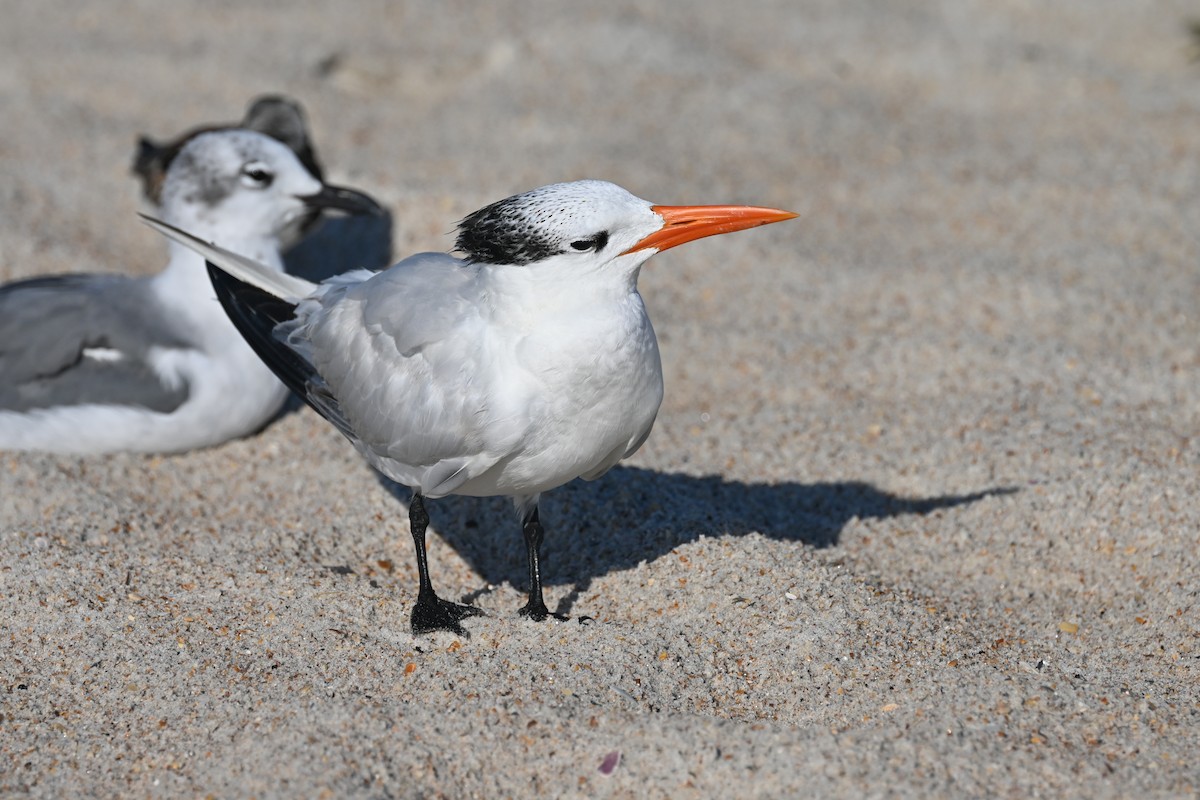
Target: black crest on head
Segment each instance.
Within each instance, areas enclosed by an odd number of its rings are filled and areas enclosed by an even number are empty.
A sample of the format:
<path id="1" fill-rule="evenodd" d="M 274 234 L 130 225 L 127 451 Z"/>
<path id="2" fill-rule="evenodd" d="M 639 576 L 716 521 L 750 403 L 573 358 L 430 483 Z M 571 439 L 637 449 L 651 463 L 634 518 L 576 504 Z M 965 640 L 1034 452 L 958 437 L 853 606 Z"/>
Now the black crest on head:
<path id="1" fill-rule="evenodd" d="M 496 202 L 470 214 L 459 223 L 455 248 L 464 254 L 467 260 L 480 263 L 526 265 L 563 252 L 560 242 L 553 240 L 549 232 L 554 230 L 554 218 L 557 214 L 554 205 L 534 202 L 529 193 L 512 197 Z"/>

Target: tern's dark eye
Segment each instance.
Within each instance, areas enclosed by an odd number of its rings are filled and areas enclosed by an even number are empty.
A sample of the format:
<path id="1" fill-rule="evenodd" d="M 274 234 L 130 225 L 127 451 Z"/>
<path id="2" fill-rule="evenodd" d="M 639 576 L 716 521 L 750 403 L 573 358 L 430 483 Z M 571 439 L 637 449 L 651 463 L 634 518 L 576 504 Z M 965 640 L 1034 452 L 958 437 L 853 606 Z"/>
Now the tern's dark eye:
<path id="1" fill-rule="evenodd" d="M 582 252 L 589 251 L 598 251 L 604 248 L 607 243 L 609 235 L 607 231 L 602 231 L 590 238 L 573 241 L 570 245 L 574 250 Z"/>
<path id="2" fill-rule="evenodd" d="M 251 162 L 242 167 L 242 180 L 243 184 L 252 188 L 266 188 L 270 186 L 275 175 L 263 164 L 259 162 Z"/>

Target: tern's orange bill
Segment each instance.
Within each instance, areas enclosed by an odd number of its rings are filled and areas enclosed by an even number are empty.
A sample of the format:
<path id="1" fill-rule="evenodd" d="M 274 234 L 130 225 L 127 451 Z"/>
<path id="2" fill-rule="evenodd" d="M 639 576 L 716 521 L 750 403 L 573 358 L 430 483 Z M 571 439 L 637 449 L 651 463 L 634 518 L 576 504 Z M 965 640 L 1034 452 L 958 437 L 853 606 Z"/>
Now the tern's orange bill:
<path id="1" fill-rule="evenodd" d="M 628 253 L 651 248 L 662 251 L 699 238 L 732 232 L 795 218 L 797 214 L 779 209 L 745 206 L 667 206 L 655 205 L 651 210 L 663 218 L 664 223 L 661 229 L 647 236 L 626 251 Z"/>

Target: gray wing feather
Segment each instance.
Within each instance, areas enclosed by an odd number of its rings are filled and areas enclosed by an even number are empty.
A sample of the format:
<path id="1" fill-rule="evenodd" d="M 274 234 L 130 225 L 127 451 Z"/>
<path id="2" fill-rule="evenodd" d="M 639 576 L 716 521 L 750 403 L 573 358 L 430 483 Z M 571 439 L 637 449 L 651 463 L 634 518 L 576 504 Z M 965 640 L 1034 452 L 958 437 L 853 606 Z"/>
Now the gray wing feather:
<path id="1" fill-rule="evenodd" d="M 147 284 L 144 279 L 97 275 L 65 275 L 25 280 L 0 287 L 0 408 L 15 411 L 84 403 L 135 405 L 169 413 L 187 400 L 187 386 L 166 386 L 145 359 L 151 347 L 188 347 L 183 336 L 155 313 L 153 304 L 146 302 Z M 120 359 L 96 360 L 85 356 L 87 349 L 102 349 L 119 352 Z"/>
<path id="2" fill-rule="evenodd" d="M 447 493 L 495 463 L 505 452 L 488 452 L 497 438 L 489 408 L 493 401 L 471 378 L 481 368 L 482 342 L 470 332 L 483 327 L 475 268 L 441 254 L 420 254 L 361 282 L 326 289 L 324 295 L 298 307 L 298 324 L 288 339 L 307 357 L 325 381 L 361 452 L 385 474 L 432 496 Z"/>

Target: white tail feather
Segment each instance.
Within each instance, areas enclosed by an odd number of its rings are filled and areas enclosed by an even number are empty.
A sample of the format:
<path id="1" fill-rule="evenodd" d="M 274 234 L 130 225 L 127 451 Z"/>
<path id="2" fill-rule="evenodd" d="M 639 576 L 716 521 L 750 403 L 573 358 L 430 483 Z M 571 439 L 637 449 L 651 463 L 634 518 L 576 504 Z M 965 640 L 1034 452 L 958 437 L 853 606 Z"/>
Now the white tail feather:
<path id="1" fill-rule="evenodd" d="M 202 240 L 174 226 L 143 214 L 139 214 L 145 224 L 173 240 L 195 251 L 232 276 L 288 302 L 295 303 L 309 295 L 317 288 L 317 284 L 276 270 L 258 262 Z"/>

